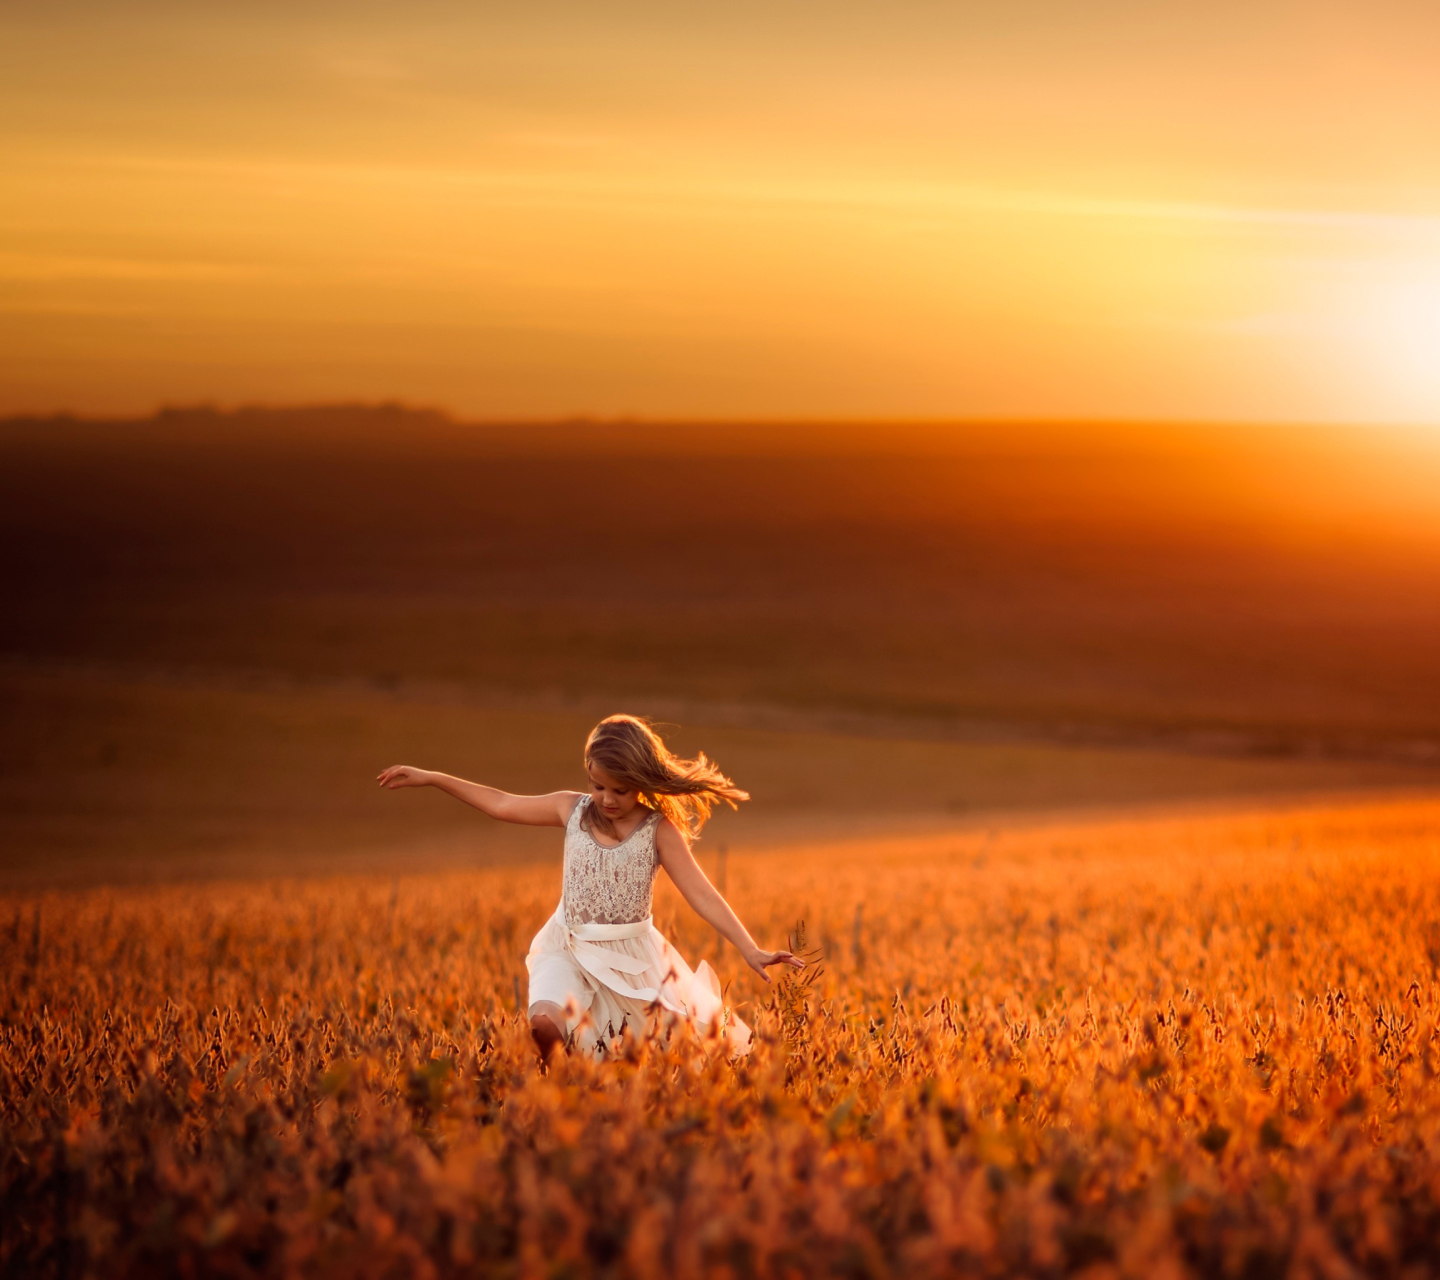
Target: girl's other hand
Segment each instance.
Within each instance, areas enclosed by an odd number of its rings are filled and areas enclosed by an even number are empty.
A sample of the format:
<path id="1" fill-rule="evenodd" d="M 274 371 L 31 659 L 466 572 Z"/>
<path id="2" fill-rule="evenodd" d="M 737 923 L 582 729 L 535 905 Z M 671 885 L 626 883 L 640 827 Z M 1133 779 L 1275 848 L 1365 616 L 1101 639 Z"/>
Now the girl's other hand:
<path id="1" fill-rule="evenodd" d="M 758 949 L 746 956 L 746 963 L 768 983 L 772 981 L 766 970 L 768 966 L 779 964 L 787 964 L 796 969 L 802 969 L 806 966 L 804 961 L 789 951 L 766 951 Z"/>
<path id="2" fill-rule="evenodd" d="M 432 777 L 428 771 L 409 766 L 398 765 L 387 768 L 378 775 L 377 780 L 382 787 L 393 789 L 428 785 Z"/>

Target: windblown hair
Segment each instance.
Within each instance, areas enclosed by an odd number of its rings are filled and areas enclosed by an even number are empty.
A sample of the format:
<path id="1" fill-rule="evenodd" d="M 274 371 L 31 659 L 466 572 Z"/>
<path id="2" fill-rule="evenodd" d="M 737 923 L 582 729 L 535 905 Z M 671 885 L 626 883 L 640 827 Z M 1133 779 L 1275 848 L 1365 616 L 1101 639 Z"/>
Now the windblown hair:
<path id="1" fill-rule="evenodd" d="M 591 731 L 584 748 L 585 765 L 594 765 L 619 782 L 634 788 L 641 803 L 662 814 L 691 839 L 696 839 L 716 803 L 723 801 L 735 810 L 738 801 L 750 799 L 747 792 L 738 788 L 702 753 L 689 760 L 674 756 L 644 718 L 621 714 L 605 718 Z M 618 835 L 611 820 L 590 804 L 581 819 L 586 828 L 613 837 Z"/>

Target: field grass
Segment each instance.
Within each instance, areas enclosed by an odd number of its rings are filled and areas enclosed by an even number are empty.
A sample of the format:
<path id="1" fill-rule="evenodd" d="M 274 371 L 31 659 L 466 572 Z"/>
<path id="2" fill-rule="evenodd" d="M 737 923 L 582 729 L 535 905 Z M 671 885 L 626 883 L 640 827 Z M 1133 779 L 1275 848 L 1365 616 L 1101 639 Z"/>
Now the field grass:
<path id="1" fill-rule="evenodd" d="M 1272 807 L 775 846 L 728 859 L 729 895 L 758 936 L 778 944 L 800 918 L 825 961 L 813 985 L 762 989 L 670 893 L 657 898 L 657 922 L 689 956 L 716 962 L 759 1042 L 743 1065 L 682 1039 L 666 1051 L 629 1042 L 611 1063 L 571 1058 L 540 1074 L 516 1008 L 525 945 L 556 900 L 556 868 L 518 865 L 408 877 L 339 877 L 48 892 L 0 899 L 0 1206 L 0 1266 L 7 1275 L 761 1275 L 1422 1276 L 1440 1266 L 1440 801 L 1419 799 Z"/>

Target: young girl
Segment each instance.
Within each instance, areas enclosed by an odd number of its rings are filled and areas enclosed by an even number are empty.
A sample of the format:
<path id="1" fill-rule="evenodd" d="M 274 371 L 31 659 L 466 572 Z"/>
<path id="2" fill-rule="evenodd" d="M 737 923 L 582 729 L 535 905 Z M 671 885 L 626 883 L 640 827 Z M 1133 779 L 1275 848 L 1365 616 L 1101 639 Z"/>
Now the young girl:
<path id="1" fill-rule="evenodd" d="M 750 1032 L 744 1023 L 724 1009 L 718 979 L 705 960 L 695 972 L 652 924 L 651 903 L 655 871 L 662 865 L 690 906 L 738 949 L 748 965 L 769 982 L 766 967 L 782 963 L 803 969 L 803 961 L 789 952 L 761 949 L 692 857 L 690 846 L 718 800 L 731 805 L 748 798 L 701 753 L 693 761 L 676 758 L 644 720 L 619 714 L 598 723 L 585 743 L 584 762 L 589 776 L 590 792 L 561 791 L 539 796 L 519 796 L 443 774 L 395 765 L 377 776 L 382 788 L 434 786 L 496 818 L 508 822 L 566 828 L 560 905 L 533 940 L 527 957 L 530 1027 L 543 1060 L 561 1043 L 601 1049 L 626 1026 L 640 1035 L 652 1006 L 693 1022 L 703 1034 L 719 1020 L 733 1054 L 747 1050 Z"/>

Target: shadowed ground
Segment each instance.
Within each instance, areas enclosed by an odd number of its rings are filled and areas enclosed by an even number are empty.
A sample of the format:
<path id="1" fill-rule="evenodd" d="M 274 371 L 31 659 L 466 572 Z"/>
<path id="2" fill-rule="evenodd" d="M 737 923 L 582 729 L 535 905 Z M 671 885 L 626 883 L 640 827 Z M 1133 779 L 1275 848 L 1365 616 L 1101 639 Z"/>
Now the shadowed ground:
<path id="1" fill-rule="evenodd" d="M 0 426 L 0 533 L 12 551 L 0 640 L 0 802 L 7 875 L 22 882 L 224 872 L 247 868 L 526 856 L 551 847 L 533 833 L 495 829 L 436 796 L 372 796 L 373 773 L 401 759 L 526 790 L 575 785 L 582 733 L 601 713 L 624 708 L 679 723 L 678 744 L 712 752 L 757 797 L 743 821 L 721 820 L 714 840 L 757 841 L 780 829 L 952 822 L 987 813 L 1277 791 L 1434 784 L 1440 756 L 1440 542 L 1432 497 L 1440 488 L 1436 446 L 1419 436 L 1209 428 L 568 426 L 481 429 L 403 410 L 172 413 L 141 423 L 14 422 Z"/>

